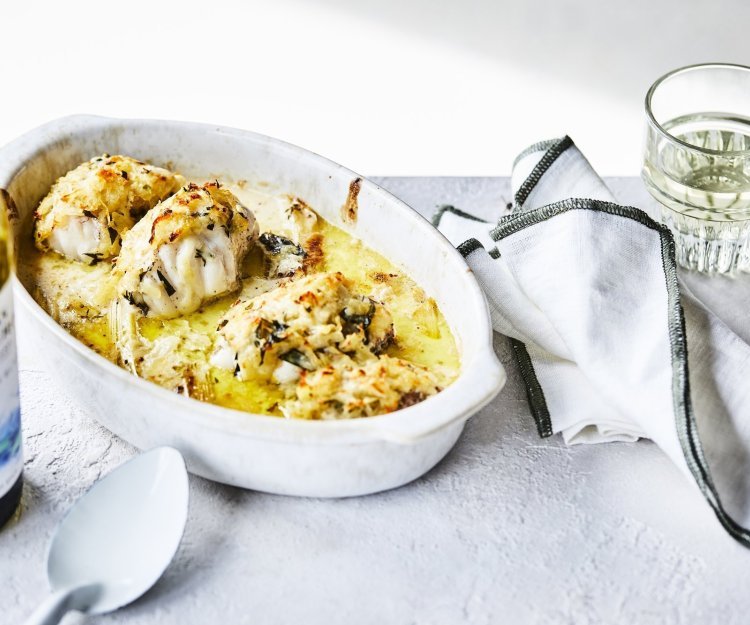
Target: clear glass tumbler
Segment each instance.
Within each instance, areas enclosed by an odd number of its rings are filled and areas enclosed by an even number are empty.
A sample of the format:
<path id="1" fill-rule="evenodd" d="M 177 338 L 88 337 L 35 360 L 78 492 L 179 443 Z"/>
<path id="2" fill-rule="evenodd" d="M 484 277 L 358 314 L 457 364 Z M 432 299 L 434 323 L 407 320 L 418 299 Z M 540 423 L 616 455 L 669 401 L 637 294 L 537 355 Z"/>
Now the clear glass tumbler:
<path id="1" fill-rule="evenodd" d="M 647 129 L 642 176 L 648 190 L 662 205 L 661 219 L 674 233 L 678 262 L 684 267 L 705 272 L 731 273 L 750 264 L 750 67 L 727 64 L 705 64 L 686 67 L 668 73 L 653 84 L 646 96 Z"/>

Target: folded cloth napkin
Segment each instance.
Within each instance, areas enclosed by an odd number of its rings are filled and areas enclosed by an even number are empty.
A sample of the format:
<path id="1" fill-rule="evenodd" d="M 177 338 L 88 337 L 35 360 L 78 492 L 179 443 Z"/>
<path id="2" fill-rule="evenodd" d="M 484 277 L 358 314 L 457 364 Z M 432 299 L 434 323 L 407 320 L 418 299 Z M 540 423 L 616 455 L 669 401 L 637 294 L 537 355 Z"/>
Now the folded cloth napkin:
<path id="1" fill-rule="evenodd" d="M 567 444 L 633 441 L 641 437 L 652 439 L 699 487 L 728 533 L 750 547 L 750 396 L 750 347 L 679 283 L 672 234 L 640 209 L 614 204 L 613 196 L 569 137 L 535 144 L 520 154 L 514 164 L 512 179 L 514 199 L 510 212 L 489 223 L 453 207 L 441 207 L 433 221 L 465 257 L 487 295 L 495 330 L 510 337 L 540 436 L 561 433 Z"/>

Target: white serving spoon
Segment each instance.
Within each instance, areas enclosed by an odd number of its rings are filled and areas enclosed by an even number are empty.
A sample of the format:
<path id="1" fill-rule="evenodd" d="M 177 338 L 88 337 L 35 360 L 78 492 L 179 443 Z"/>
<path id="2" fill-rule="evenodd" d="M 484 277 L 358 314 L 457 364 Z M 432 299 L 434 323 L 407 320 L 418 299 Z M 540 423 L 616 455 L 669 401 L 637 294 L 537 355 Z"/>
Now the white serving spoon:
<path id="1" fill-rule="evenodd" d="M 53 594 L 26 620 L 26 625 L 55 625 L 68 611 L 77 610 L 85 614 L 98 614 L 113 611 L 135 600 L 147 591 L 161 576 L 171 561 L 179 545 L 187 518 L 188 502 L 188 479 L 182 455 L 174 448 L 160 447 L 138 456 L 119 467 L 93 486 L 73 507 L 59 525 L 50 545 L 47 572 Z"/>

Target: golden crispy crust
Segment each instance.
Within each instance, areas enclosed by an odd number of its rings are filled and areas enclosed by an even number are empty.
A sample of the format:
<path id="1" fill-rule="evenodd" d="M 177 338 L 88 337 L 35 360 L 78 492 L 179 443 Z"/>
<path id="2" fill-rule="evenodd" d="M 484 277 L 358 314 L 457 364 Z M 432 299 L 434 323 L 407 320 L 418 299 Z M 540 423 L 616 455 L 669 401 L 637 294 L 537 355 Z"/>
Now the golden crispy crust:
<path id="1" fill-rule="evenodd" d="M 382 305 L 368 298 L 353 294 L 353 283 L 342 274 L 337 272 L 316 274 L 284 283 L 275 289 L 247 301 L 241 299 L 233 305 L 220 321 L 217 330 L 226 347 L 234 351 L 238 377 L 245 379 L 271 374 L 283 361 L 305 369 L 314 369 L 326 365 L 332 358 L 344 353 L 352 354 L 361 359 L 371 358 L 386 348 L 394 337 L 392 318 Z"/>
<path id="2" fill-rule="evenodd" d="M 123 239 L 122 249 L 112 273 L 112 284 L 116 286 L 117 293 L 125 297 L 148 314 L 148 307 L 144 307 L 144 296 L 149 292 L 153 300 L 164 293 L 168 299 L 182 287 L 189 289 L 197 278 L 193 269 L 182 263 L 179 277 L 184 284 L 171 284 L 165 276 L 169 273 L 164 266 L 164 248 L 194 235 L 198 238 L 219 235 L 226 253 L 232 256 L 237 265 L 257 236 L 257 226 L 253 214 L 229 191 L 216 182 L 209 182 L 202 185 L 190 183 L 173 195 L 150 210 L 130 231 Z M 210 253 L 197 248 L 192 257 L 197 268 L 205 267 Z M 217 297 L 237 287 L 239 275 L 228 276 L 227 288 L 213 293 L 211 297 Z M 168 316 L 189 311 L 174 309 Z"/>
<path id="3" fill-rule="evenodd" d="M 111 258 L 119 252 L 122 237 L 149 209 L 178 190 L 185 181 L 183 177 L 165 169 L 125 156 L 110 156 L 105 154 L 87 161 L 58 179 L 35 212 L 35 244 L 42 251 L 50 250 L 50 239 L 56 227 L 63 227 L 72 219 L 85 219 L 96 220 L 99 225 L 100 239 L 93 248 L 94 261 Z"/>
<path id="4" fill-rule="evenodd" d="M 309 419 L 335 419 L 364 417 L 387 413 L 416 404 L 441 390 L 431 372 L 423 367 L 398 358 L 383 355 L 378 358 L 360 364 L 347 357 L 336 358 L 327 366 L 311 372 L 304 372 L 294 390 L 294 398 L 280 405 L 286 417 Z"/>

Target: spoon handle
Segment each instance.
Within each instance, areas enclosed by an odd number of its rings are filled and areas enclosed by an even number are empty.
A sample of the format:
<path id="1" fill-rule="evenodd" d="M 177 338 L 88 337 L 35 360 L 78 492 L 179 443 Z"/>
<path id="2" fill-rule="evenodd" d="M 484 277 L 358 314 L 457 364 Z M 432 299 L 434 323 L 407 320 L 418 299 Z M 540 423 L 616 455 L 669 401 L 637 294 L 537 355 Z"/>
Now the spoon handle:
<path id="1" fill-rule="evenodd" d="M 25 622 L 24 625 L 57 625 L 64 615 L 71 610 L 77 610 L 86 611 L 98 597 L 101 587 L 97 584 L 74 587 L 57 591 L 48 597 Z"/>

